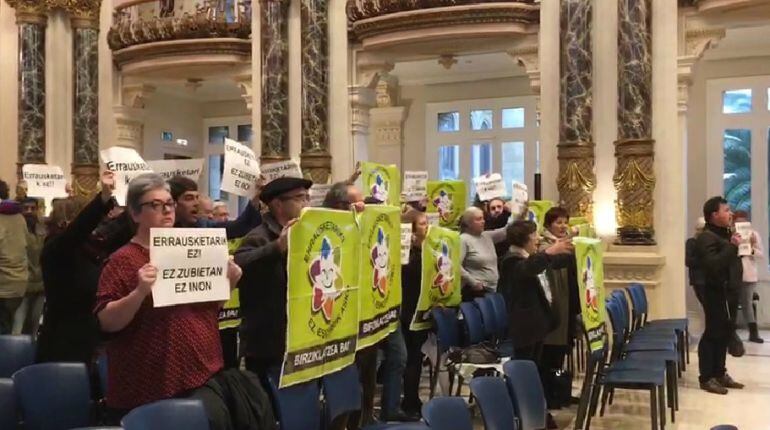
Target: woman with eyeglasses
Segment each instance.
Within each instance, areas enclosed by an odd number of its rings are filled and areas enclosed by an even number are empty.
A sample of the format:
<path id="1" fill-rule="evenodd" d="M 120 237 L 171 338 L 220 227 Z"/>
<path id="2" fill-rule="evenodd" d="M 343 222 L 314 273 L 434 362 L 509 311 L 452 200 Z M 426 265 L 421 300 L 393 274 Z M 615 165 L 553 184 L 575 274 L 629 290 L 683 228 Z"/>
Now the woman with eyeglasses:
<path id="1" fill-rule="evenodd" d="M 143 174 L 133 179 L 129 185 L 126 201 L 129 214 L 136 225 L 136 232 L 131 241 L 110 256 L 99 280 L 95 311 L 102 330 L 113 334 L 107 345 L 108 371 L 108 387 L 106 402 L 115 423 L 132 408 L 166 398 L 190 395 L 222 369 L 223 363 L 218 327 L 219 302 L 200 303 L 154 308 L 151 293 L 158 271 L 150 262 L 149 245 L 151 228 L 173 227 L 175 219 L 175 203 L 163 178 L 156 174 Z M 227 273 L 232 285 L 236 284 L 241 275 L 241 269 L 231 261 Z"/>

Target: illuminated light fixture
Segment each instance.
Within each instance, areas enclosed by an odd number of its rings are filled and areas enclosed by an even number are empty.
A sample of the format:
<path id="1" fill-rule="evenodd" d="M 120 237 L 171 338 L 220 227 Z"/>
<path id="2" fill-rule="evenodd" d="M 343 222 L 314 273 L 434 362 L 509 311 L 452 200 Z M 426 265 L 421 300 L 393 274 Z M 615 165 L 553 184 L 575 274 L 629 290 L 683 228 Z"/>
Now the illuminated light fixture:
<path id="1" fill-rule="evenodd" d="M 179 146 L 187 146 L 188 144 L 188 140 L 186 139 L 176 139 L 176 144 Z"/>

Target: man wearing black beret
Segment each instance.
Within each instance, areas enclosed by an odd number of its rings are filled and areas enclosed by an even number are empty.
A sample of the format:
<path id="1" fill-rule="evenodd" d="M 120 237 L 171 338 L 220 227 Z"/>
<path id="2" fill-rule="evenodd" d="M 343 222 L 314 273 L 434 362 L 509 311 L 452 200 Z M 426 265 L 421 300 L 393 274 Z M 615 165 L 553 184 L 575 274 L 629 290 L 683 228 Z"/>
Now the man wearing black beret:
<path id="1" fill-rule="evenodd" d="M 238 285 L 240 293 L 241 311 L 243 318 L 241 328 L 241 354 L 246 357 L 246 368 L 264 378 L 269 370 L 276 369 L 281 365 L 285 348 L 287 276 L 286 270 L 289 227 L 295 223 L 301 212 L 309 203 L 309 189 L 312 185 L 312 181 L 299 178 L 278 178 L 266 184 L 259 197 L 270 209 L 264 214 L 262 224 L 255 228 L 245 236 L 241 246 L 235 253 L 235 262 L 243 269 L 243 275 Z"/>

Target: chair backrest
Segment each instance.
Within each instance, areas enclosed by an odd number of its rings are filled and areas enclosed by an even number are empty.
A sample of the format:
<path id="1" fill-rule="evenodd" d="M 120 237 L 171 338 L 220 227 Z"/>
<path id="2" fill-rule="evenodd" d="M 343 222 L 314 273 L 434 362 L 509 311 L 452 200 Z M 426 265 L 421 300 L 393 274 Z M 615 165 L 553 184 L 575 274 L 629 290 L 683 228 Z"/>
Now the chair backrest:
<path id="1" fill-rule="evenodd" d="M 505 363 L 503 367 L 516 414 L 520 418 L 520 430 L 538 430 L 546 428 L 546 402 L 542 385 L 535 362 L 527 360 L 512 360 Z"/>
<path id="2" fill-rule="evenodd" d="M 612 332 L 612 346 L 610 352 L 610 361 L 614 361 L 621 355 L 622 348 L 625 343 L 625 336 L 621 328 L 622 326 L 620 311 L 620 306 L 616 297 L 611 296 L 606 299 L 605 304 L 607 315 L 610 321 L 610 325 Z"/>
<path id="3" fill-rule="evenodd" d="M 209 421 L 202 401 L 197 399 L 167 399 L 148 404 L 135 408 L 124 417 L 121 423 L 125 430 L 160 430 L 175 429 L 198 430 L 210 430 Z"/>
<path id="4" fill-rule="evenodd" d="M 382 428 L 382 430 L 431 430 L 426 424 L 420 423 L 415 422 L 413 423 L 389 424 L 385 427 L 377 427 L 379 426 L 372 427 L 377 429 Z"/>
<path id="5" fill-rule="evenodd" d="M 9 378 L 17 371 L 26 366 L 33 364 L 35 359 L 33 342 L 31 336 L 23 335 L 0 335 L 0 378 Z"/>
<path id="6" fill-rule="evenodd" d="M 618 304 L 619 308 L 622 326 L 626 337 L 630 336 L 631 331 L 630 318 L 629 306 L 627 297 L 623 289 L 613 290 L 612 295 L 616 300 Z"/>
<path id="7" fill-rule="evenodd" d="M 318 379 L 284 388 L 278 389 L 274 379 L 268 378 L 276 397 L 278 404 L 276 408 L 281 430 L 317 430 L 321 428 L 320 389 Z"/>
<path id="8" fill-rule="evenodd" d="M 632 331 L 636 330 L 641 327 L 643 319 L 643 314 L 640 309 L 639 300 L 637 296 L 638 292 L 634 286 L 639 284 L 630 284 L 626 289 L 627 292 L 630 299 L 631 306 L 632 328 L 631 326 Z"/>
<path id="9" fill-rule="evenodd" d="M 488 293 L 485 297 L 489 297 L 494 309 L 497 320 L 498 334 L 498 338 L 504 339 L 508 337 L 508 314 L 504 297 L 499 293 Z"/>
<path id="10" fill-rule="evenodd" d="M 498 322 L 494 308 L 493 300 L 488 294 L 482 297 L 478 297 L 473 300 L 480 312 L 484 330 L 484 337 L 489 340 L 491 340 L 497 337 L 500 330 L 498 326 Z"/>
<path id="11" fill-rule="evenodd" d="M 635 304 L 638 308 L 639 313 L 646 319 L 648 311 L 648 305 L 645 288 L 642 284 L 638 283 L 631 283 L 628 288 L 633 292 L 636 303 Z"/>
<path id="12" fill-rule="evenodd" d="M 473 430 L 473 426 L 471 416 L 466 403 L 461 397 L 435 397 L 422 407 L 422 416 L 430 429 L 451 430 Z"/>
<path id="13" fill-rule="evenodd" d="M 90 418 L 90 383 L 85 365 L 81 363 L 43 363 L 28 366 L 16 372 L 12 377 L 21 413 L 27 430 L 62 430 L 87 426 Z"/>
<path id="14" fill-rule="evenodd" d="M 16 400 L 16 396 L 13 384 L 13 380 L 8 378 L 0 378 L 0 429 L 16 429 L 19 421 Z"/>
<path id="15" fill-rule="evenodd" d="M 108 381 L 108 361 L 106 353 L 103 352 L 98 356 L 96 365 L 97 363 L 98 374 L 101 392 L 102 396 L 106 397 L 107 393 Z"/>
<path id="16" fill-rule="evenodd" d="M 484 377 L 474 377 L 470 382 L 470 389 L 477 401 L 483 418 L 485 430 L 517 430 L 517 425 L 512 401 L 505 380 L 498 377 L 482 376 Z"/>
<path id="17" fill-rule="evenodd" d="M 476 344 L 484 340 L 485 331 L 481 313 L 478 308 L 471 302 L 464 302 L 460 304 L 460 308 L 463 318 L 463 323 L 467 330 L 467 344 L 470 345 Z"/>
<path id="18" fill-rule="evenodd" d="M 336 372 L 322 377 L 321 384 L 326 402 L 326 418 L 328 423 L 331 423 L 334 419 L 343 414 L 359 410 L 361 409 L 361 386 L 360 386 L 358 369 L 356 365 L 351 365 Z"/>
<path id="19" fill-rule="evenodd" d="M 719 425 L 717 426 L 713 427 L 709 430 L 739 430 L 738 427 L 731 425 Z"/>
<path id="20" fill-rule="evenodd" d="M 460 346 L 459 325 L 456 312 L 454 308 L 434 307 L 431 312 L 434 323 L 434 328 L 436 332 L 438 347 L 440 352 L 444 352 L 453 346 Z"/>

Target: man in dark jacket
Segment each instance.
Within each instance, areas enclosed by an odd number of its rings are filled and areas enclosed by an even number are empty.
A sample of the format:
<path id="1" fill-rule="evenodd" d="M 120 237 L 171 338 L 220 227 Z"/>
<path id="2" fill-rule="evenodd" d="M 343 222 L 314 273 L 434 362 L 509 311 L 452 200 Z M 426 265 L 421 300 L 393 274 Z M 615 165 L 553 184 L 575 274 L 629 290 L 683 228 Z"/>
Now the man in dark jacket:
<path id="1" fill-rule="evenodd" d="M 510 211 L 505 204 L 502 198 L 495 198 L 487 202 L 484 212 L 485 214 L 485 230 L 495 230 L 506 226 L 509 222 L 511 215 Z M 495 248 L 498 258 L 505 256 L 511 244 L 509 240 L 506 240 L 496 243 Z"/>
<path id="2" fill-rule="evenodd" d="M 703 292 L 705 281 L 703 271 L 698 264 L 698 257 L 696 253 L 696 242 L 697 238 L 703 231 L 705 227 L 705 221 L 703 218 L 699 218 L 696 225 L 696 231 L 695 235 L 686 241 L 686 258 L 685 262 L 688 269 L 689 281 L 690 285 L 692 286 L 698 301 L 703 307 Z"/>
<path id="3" fill-rule="evenodd" d="M 312 181 L 296 178 L 278 178 L 267 184 L 262 191 L 261 200 L 270 207 L 263 219 L 263 223 L 245 236 L 242 245 L 235 253 L 235 261 L 244 271 L 238 286 L 240 294 L 241 313 L 243 318 L 241 328 L 241 353 L 245 356 L 247 369 L 258 374 L 263 378 L 272 370 L 277 369 L 281 364 L 285 349 L 286 315 L 288 230 L 309 202 L 308 189 L 312 186 Z"/>
<path id="4" fill-rule="evenodd" d="M 712 197 L 703 205 L 703 212 L 706 223 L 705 230 L 696 238 L 695 247 L 698 263 L 705 277 L 702 298 L 705 316 L 705 330 L 698 347 L 700 377 L 700 388 L 708 392 L 718 394 L 727 394 L 727 388 L 741 389 L 743 385 L 736 382 L 726 373 L 725 364 L 728 344 L 734 330 L 730 315 L 735 312 L 734 304 L 737 304 L 737 297 L 733 292 L 737 292 L 742 278 L 742 269 L 737 246 L 740 242 L 740 236 L 730 232 L 732 213 L 726 200 L 721 197 Z M 730 300 L 734 295 L 736 300 Z"/>

